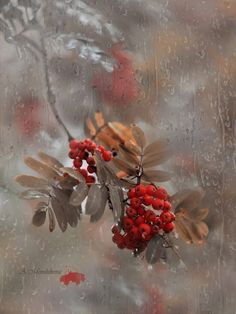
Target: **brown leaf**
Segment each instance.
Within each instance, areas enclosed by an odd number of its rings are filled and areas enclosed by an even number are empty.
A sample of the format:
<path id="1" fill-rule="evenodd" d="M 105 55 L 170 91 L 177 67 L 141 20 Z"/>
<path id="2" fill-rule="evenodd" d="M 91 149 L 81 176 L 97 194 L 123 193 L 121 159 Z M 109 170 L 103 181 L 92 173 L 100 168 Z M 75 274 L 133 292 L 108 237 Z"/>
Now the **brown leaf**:
<path id="1" fill-rule="evenodd" d="M 26 165 L 44 177 L 51 181 L 59 181 L 60 179 L 60 177 L 58 173 L 54 169 L 39 161 L 29 156 L 26 156 L 24 160 Z"/>
<path id="2" fill-rule="evenodd" d="M 158 139 L 160 140 L 157 140 L 147 146 L 146 147 L 144 150 L 144 156 L 149 155 L 154 155 L 167 149 L 167 141 L 162 139 Z"/>
<path id="3" fill-rule="evenodd" d="M 96 123 L 99 128 L 103 127 L 105 124 L 105 122 L 102 112 L 98 111 L 96 112 L 95 113 L 95 119 Z"/>
<path id="4" fill-rule="evenodd" d="M 156 235 L 150 240 L 147 246 L 146 253 L 145 252 L 146 259 L 149 264 L 154 264 L 160 260 L 164 254 L 163 254 L 165 250 L 164 245 L 164 240 L 158 235 Z"/>
<path id="5" fill-rule="evenodd" d="M 108 125 L 113 131 L 120 140 L 121 144 L 123 141 L 123 143 L 129 141 L 133 144 L 135 145 L 136 143 L 132 133 L 131 128 L 119 122 L 109 122 Z"/>
<path id="6" fill-rule="evenodd" d="M 141 156 L 141 152 L 140 148 L 132 143 L 133 142 L 128 141 L 124 143 L 124 146 L 128 151 L 136 156 Z"/>
<path id="7" fill-rule="evenodd" d="M 52 232 L 54 231 L 55 227 L 55 217 L 53 212 L 51 208 L 49 206 L 48 208 L 47 212 L 48 210 L 49 224 L 49 231 Z"/>
<path id="8" fill-rule="evenodd" d="M 88 194 L 89 189 L 86 183 L 81 182 L 76 186 L 74 191 L 72 193 L 69 200 L 69 203 L 74 206 L 80 206 L 81 204 Z"/>
<path id="9" fill-rule="evenodd" d="M 60 203 L 55 197 L 51 197 L 51 206 L 54 212 L 59 226 L 62 232 L 65 232 L 67 228 L 67 220 L 64 211 L 63 207 Z"/>
<path id="10" fill-rule="evenodd" d="M 186 194 L 184 199 L 176 206 L 175 211 L 176 212 L 177 212 L 182 208 L 186 208 L 189 210 L 191 210 L 199 206 L 200 203 L 205 193 L 204 192 L 199 186 L 198 188 L 191 190 Z"/>
<path id="11" fill-rule="evenodd" d="M 102 201 L 102 195 L 101 188 L 95 184 L 92 184 L 89 189 L 87 201 L 85 207 L 85 212 L 87 215 L 91 215 L 96 213 L 99 209 L 99 207 Z"/>
<path id="12" fill-rule="evenodd" d="M 121 218 L 123 215 L 123 193 L 120 187 L 118 186 L 113 185 L 109 185 L 109 194 L 113 209 L 113 214 L 115 222 L 118 222 Z"/>
<path id="13" fill-rule="evenodd" d="M 208 215 L 209 213 L 209 209 L 207 208 L 196 208 L 192 210 L 189 213 L 191 219 L 198 221 L 204 220 Z"/>
<path id="14" fill-rule="evenodd" d="M 167 171 L 155 170 L 145 170 L 144 168 L 143 178 L 148 182 L 162 182 L 169 181 L 171 178 L 171 173 L 165 172 Z"/>
<path id="15" fill-rule="evenodd" d="M 165 162 L 171 157 L 170 155 L 170 151 L 166 150 L 165 150 L 163 151 L 162 151 L 153 155 L 148 155 L 148 154 L 143 157 L 143 161 L 142 165 L 144 168 L 148 168 L 152 167 L 157 166 Z"/>
<path id="16" fill-rule="evenodd" d="M 141 164 L 140 163 L 140 161 L 138 157 L 127 149 L 125 146 L 126 145 L 120 145 L 119 151 L 120 153 L 123 157 L 123 159 L 124 159 L 132 164 L 137 165 Z"/>
<path id="17" fill-rule="evenodd" d="M 96 134 L 96 129 L 91 119 L 89 117 L 86 121 L 86 125 L 89 130 L 91 136 L 95 136 Z"/>
<path id="18" fill-rule="evenodd" d="M 38 210 L 38 212 L 37 210 L 33 216 L 32 220 L 32 224 L 38 227 L 44 224 L 44 223 L 46 219 L 46 212 L 44 211 Z"/>
<path id="19" fill-rule="evenodd" d="M 62 167 L 60 170 L 63 172 L 68 174 L 75 179 L 79 180 L 81 182 L 85 182 L 85 179 L 84 178 L 79 172 L 74 169 L 70 167 Z"/>
<path id="20" fill-rule="evenodd" d="M 90 222 L 94 223 L 95 222 L 99 221 L 102 217 L 104 213 L 108 197 L 108 192 L 106 187 L 105 186 L 101 188 L 101 200 L 100 204 L 97 204 L 98 207 L 96 212 L 90 216 Z"/>
<path id="21" fill-rule="evenodd" d="M 132 125 L 131 129 L 132 133 L 133 136 L 138 146 L 142 149 L 143 149 L 146 143 L 146 140 L 144 132 L 143 133 L 142 129 L 135 125 Z"/>
<path id="22" fill-rule="evenodd" d="M 42 151 L 40 151 L 39 150 L 38 155 L 42 161 L 50 167 L 55 168 L 57 170 L 58 170 L 63 167 L 63 164 L 60 162 L 55 158 L 47 154 Z"/>
<path id="23" fill-rule="evenodd" d="M 20 192 L 20 197 L 27 200 L 39 199 L 42 198 L 49 197 L 49 191 L 47 190 L 42 189 L 38 190 L 33 190 L 29 189 L 25 191 L 21 193 Z"/>
<path id="24" fill-rule="evenodd" d="M 95 153 L 95 158 L 97 170 L 97 174 L 96 172 L 99 181 L 101 184 L 105 184 L 107 180 L 107 174 L 105 166 L 105 162 L 101 159 L 100 153 L 99 155 L 96 151 Z"/>
<path id="25" fill-rule="evenodd" d="M 120 170 L 124 171 L 125 172 L 129 175 L 131 176 L 136 174 L 137 172 L 137 170 L 131 165 L 125 161 L 118 158 L 114 158 L 112 161 L 116 167 Z"/>
<path id="26" fill-rule="evenodd" d="M 39 189 L 43 188 L 47 188 L 48 186 L 48 182 L 44 179 L 28 175 L 19 175 L 15 177 L 15 181 L 20 184 L 20 185 L 24 187 L 35 188 L 39 188 Z"/>

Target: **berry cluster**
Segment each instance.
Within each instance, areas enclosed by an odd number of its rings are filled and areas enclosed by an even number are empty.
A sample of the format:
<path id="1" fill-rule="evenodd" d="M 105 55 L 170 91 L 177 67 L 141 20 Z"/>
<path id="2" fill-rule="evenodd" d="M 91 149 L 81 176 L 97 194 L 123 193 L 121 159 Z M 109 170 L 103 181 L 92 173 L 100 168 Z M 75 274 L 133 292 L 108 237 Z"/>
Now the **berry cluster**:
<path id="1" fill-rule="evenodd" d="M 113 242 L 117 244 L 118 248 L 122 249 L 126 248 L 134 251 L 138 250 L 139 252 L 144 250 L 154 235 L 158 234 L 162 235 L 173 231 L 175 216 L 171 211 L 171 205 L 168 199 L 167 191 L 163 188 L 150 185 L 145 186 L 140 184 L 128 191 L 128 201 L 124 216 L 121 222 L 120 228 L 116 225 L 112 227 L 113 239 L 112 237 Z"/>
<path id="2" fill-rule="evenodd" d="M 91 175 L 96 173 L 96 169 L 95 160 L 93 156 L 95 151 L 98 151 L 101 155 L 102 159 L 105 161 L 110 161 L 112 158 L 112 152 L 105 150 L 104 146 L 98 145 L 91 140 L 90 139 L 86 139 L 83 141 L 79 141 L 75 139 L 74 139 L 69 142 L 70 149 L 69 154 L 68 154 L 71 159 L 73 159 L 73 164 L 76 169 L 82 174 L 85 179 L 87 184 L 90 184 L 95 183 L 95 176 Z M 82 165 L 85 166 L 82 161 L 86 161 L 86 169 L 84 166 L 82 169 Z"/>

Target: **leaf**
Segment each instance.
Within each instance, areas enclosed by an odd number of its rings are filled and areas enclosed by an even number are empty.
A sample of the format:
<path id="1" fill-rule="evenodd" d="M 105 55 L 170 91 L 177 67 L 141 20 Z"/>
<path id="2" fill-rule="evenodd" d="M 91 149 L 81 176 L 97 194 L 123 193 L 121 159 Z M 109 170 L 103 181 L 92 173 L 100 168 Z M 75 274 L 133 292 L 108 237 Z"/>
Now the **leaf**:
<path id="1" fill-rule="evenodd" d="M 146 147 L 144 150 L 144 155 L 146 158 L 146 155 L 153 155 L 158 154 L 158 153 L 163 151 L 166 150 L 167 146 L 167 141 L 162 139 L 158 139 L 160 140 L 157 140 L 147 146 Z"/>
<path id="2" fill-rule="evenodd" d="M 166 150 L 160 152 L 153 155 L 146 155 L 143 157 L 143 161 L 142 165 L 144 168 L 148 168 L 159 165 L 167 161 L 170 157 L 170 151 Z"/>
<path id="3" fill-rule="evenodd" d="M 95 136 L 96 134 L 96 129 L 91 119 L 89 117 L 86 121 L 86 125 L 89 130 L 91 136 Z"/>
<path id="4" fill-rule="evenodd" d="M 198 208 L 191 210 L 189 213 L 191 219 L 198 221 L 204 220 L 208 215 L 209 213 L 209 209 L 207 208 Z"/>
<path id="5" fill-rule="evenodd" d="M 49 206 L 48 208 L 47 212 L 48 210 L 49 224 L 49 231 L 52 232 L 54 231 L 55 227 L 55 217 L 53 212 L 51 208 Z"/>
<path id="6" fill-rule="evenodd" d="M 115 135 L 119 138 L 121 144 L 122 142 L 124 143 L 128 141 L 133 142 L 131 143 L 136 144 L 130 127 L 128 127 L 125 125 L 119 122 L 109 122 L 108 125 Z"/>
<path id="7" fill-rule="evenodd" d="M 36 211 L 44 211 L 42 210 L 46 211 L 48 208 L 48 204 L 45 202 L 39 202 L 36 206 L 36 208 L 35 206 Z"/>
<path id="8" fill-rule="evenodd" d="M 150 240 L 147 246 L 146 253 L 146 259 L 149 265 L 150 264 L 154 264 L 160 260 L 164 254 L 165 249 L 163 245 L 164 244 L 164 240 L 158 235 L 156 235 Z"/>
<path id="9" fill-rule="evenodd" d="M 39 161 L 33 158 L 28 156 L 29 157 L 25 157 L 24 162 L 25 160 L 25 164 L 33 170 L 35 171 L 46 178 L 51 181 L 58 181 L 60 180 L 60 176 L 59 175 L 54 169 Z"/>
<path id="10" fill-rule="evenodd" d="M 134 145 L 134 144 L 129 141 L 125 142 L 125 143 L 123 147 L 125 147 L 126 151 L 127 149 L 128 151 L 136 156 L 141 156 L 141 151 L 139 147 Z"/>
<path id="11" fill-rule="evenodd" d="M 165 172 L 167 171 L 155 170 L 145 170 L 144 168 L 143 178 L 148 182 L 162 182 L 169 181 L 171 178 L 171 173 Z"/>
<path id="12" fill-rule="evenodd" d="M 199 206 L 200 203 L 205 193 L 204 192 L 201 188 L 197 188 L 194 190 L 190 190 L 189 192 L 181 202 L 176 206 L 175 211 L 176 212 L 178 212 L 181 208 L 185 208 L 191 210 Z"/>
<path id="13" fill-rule="evenodd" d="M 102 195 L 101 188 L 95 184 L 94 184 L 90 186 L 87 201 L 85 207 L 85 212 L 87 215 L 91 215 L 96 213 L 99 209 L 100 204 L 102 201 Z"/>
<path id="14" fill-rule="evenodd" d="M 74 206 L 78 206 L 81 205 L 81 204 L 88 194 L 89 189 L 86 183 L 81 182 L 76 186 L 74 191 L 72 193 L 69 200 L 69 203 Z"/>
<path id="15" fill-rule="evenodd" d="M 59 226 L 62 232 L 66 232 L 65 231 L 67 228 L 67 220 L 64 211 L 63 207 L 60 203 L 55 197 L 51 197 L 51 206 L 54 212 Z"/>
<path id="16" fill-rule="evenodd" d="M 97 173 L 98 180 L 101 184 L 105 184 L 107 180 L 107 173 L 105 167 L 105 163 L 101 158 L 100 153 L 99 155 L 96 151 L 95 154 L 94 153 L 96 164 L 97 170 L 96 175 Z"/>
<path id="17" fill-rule="evenodd" d="M 131 166 L 133 165 L 131 165 L 125 161 L 118 158 L 114 158 L 112 161 L 114 164 L 118 169 L 123 171 L 127 173 L 128 175 L 133 176 L 131 175 L 136 175 L 137 171 L 136 169 Z"/>
<path id="18" fill-rule="evenodd" d="M 28 175 L 19 175 L 15 177 L 15 181 L 20 184 L 20 185 L 24 187 L 35 188 L 47 188 L 48 184 L 48 182 L 44 179 Z"/>
<path id="19" fill-rule="evenodd" d="M 139 165 L 140 163 L 140 161 L 138 157 L 127 149 L 124 145 L 120 145 L 119 150 L 120 154 L 122 155 L 124 159 L 132 164 Z"/>
<path id="20" fill-rule="evenodd" d="M 95 113 L 95 119 L 96 123 L 99 128 L 103 127 L 105 124 L 105 122 L 102 112 L 98 111 L 96 112 Z"/>
<path id="21" fill-rule="evenodd" d="M 44 211 L 38 210 L 38 212 L 37 210 L 33 216 L 32 221 L 32 223 L 33 225 L 38 227 L 44 224 L 44 223 L 46 219 L 46 212 Z"/>
<path id="22" fill-rule="evenodd" d="M 29 189 L 25 191 L 20 194 L 20 197 L 24 199 L 30 200 L 43 198 L 48 197 L 49 197 L 49 191 L 43 189 L 41 190 L 33 190 Z"/>
<path id="23" fill-rule="evenodd" d="M 90 222 L 94 223 L 100 220 L 102 217 L 104 213 L 108 197 L 108 192 L 106 187 L 105 186 L 101 188 L 101 201 L 99 205 L 98 203 L 98 208 L 96 212 L 90 216 Z"/>
<path id="24" fill-rule="evenodd" d="M 42 151 L 40 151 L 39 150 L 38 155 L 42 161 L 48 165 L 50 167 L 52 167 L 56 169 L 57 170 L 58 170 L 63 167 L 63 164 L 61 163 L 55 158 L 47 154 Z"/>
<path id="25" fill-rule="evenodd" d="M 142 149 L 143 149 L 146 143 L 146 140 L 144 132 L 143 133 L 142 129 L 135 125 L 134 124 L 131 128 L 132 134 L 138 146 Z"/>
<path id="26" fill-rule="evenodd" d="M 121 192 L 120 194 L 120 190 L 122 192 L 121 188 L 119 186 L 109 185 L 109 194 L 110 200 L 112 204 L 113 209 L 113 213 L 115 222 L 118 222 L 122 216 L 123 214 L 123 198 Z"/>
<path id="27" fill-rule="evenodd" d="M 77 171 L 74 169 L 70 167 L 62 167 L 60 170 L 63 172 L 68 174 L 75 179 L 76 179 L 82 182 L 85 182 L 85 180 L 83 176 Z"/>
<path id="28" fill-rule="evenodd" d="M 64 190 L 73 190 L 74 186 L 78 185 L 78 180 L 70 176 L 65 176 L 67 177 L 61 177 L 61 180 L 59 184 L 58 183 L 58 187 L 59 187 Z"/>

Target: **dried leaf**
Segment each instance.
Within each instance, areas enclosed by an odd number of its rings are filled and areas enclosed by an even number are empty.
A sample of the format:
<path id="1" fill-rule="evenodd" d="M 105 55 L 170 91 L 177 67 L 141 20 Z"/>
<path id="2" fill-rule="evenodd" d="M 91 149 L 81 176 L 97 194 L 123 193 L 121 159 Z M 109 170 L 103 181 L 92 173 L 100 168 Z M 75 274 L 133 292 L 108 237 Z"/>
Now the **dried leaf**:
<path id="1" fill-rule="evenodd" d="M 49 207 L 48 208 L 49 225 L 49 231 L 52 232 L 54 231 L 55 227 L 55 217 L 53 212 L 51 208 Z"/>
<path id="2" fill-rule="evenodd" d="M 208 215 L 209 213 L 209 209 L 207 208 L 196 208 L 192 210 L 189 213 L 191 219 L 198 221 L 204 220 Z"/>
<path id="3" fill-rule="evenodd" d="M 54 212 L 59 226 L 63 233 L 67 228 L 67 220 L 64 211 L 63 207 L 60 203 L 55 197 L 51 197 L 51 206 Z"/>
<path id="4" fill-rule="evenodd" d="M 119 153 L 123 156 L 123 160 L 124 159 L 131 163 L 131 164 L 138 165 L 140 164 L 140 161 L 138 157 L 127 149 L 124 145 L 120 145 Z"/>
<path id="5" fill-rule="evenodd" d="M 84 178 L 79 172 L 74 169 L 70 167 L 62 167 L 60 170 L 63 172 L 68 174 L 75 179 L 79 180 L 81 182 L 85 182 L 85 179 Z"/>
<path id="6" fill-rule="evenodd" d="M 197 188 L 194 190 L 190 190 L 189 192 L 181 202 L 176 206 L 175 210 L 176 214 L 182 208 L 186 208 L 189 210 L 191 210 L 199 206 L 200 203 L 205 193 L 204 192 L 201 188 Z"/>
<path id="7" fill-rule="evenodd" d="M 169 150 L 165 150 L 160 152 L 153 155 L 146 155 L 143 157 L 143 161 L 142 165 L 144 168 L 148 168 L 156 166 L 161 164 L 167 161 L 170 157 L 170 152 Z"/>
<path id="8" fill-rule="evenodd" d="M 62 177 L 60 183 L 58 184 L 58 188 L 59 187 L 64 190 L 73 190 L 73 187 L 77 185 L 78 185 L 78 180 L 70 176 L 65 176 L 67 177 Z"/>
<path id="9" fill-rule="evenodd" d="M 129 141 L 128 141 L 126 142 L 125 142 L 124 146 L 128 151 L 136 156 L 141 156 L 141 151 L 139 147 L 134 145 L 134 144 Z"/>
<path id="10" fill-rule="evenodd" d="M 142 129 L 135 125 L 132 125 L 132 129 L 131 127 L 132 134 L 138 146 L 142 149 L 143 149 L 146 143 L 146 140 L 144 132 L 143 133 Z"/>
<path id="11" fill-rule="evenodd" d="M 20 194 L 20 197 L 24 199 L 30 200 L 43 198 L 48 197 L 49 197 L 49 191 L 47 190 L 42 189 L 40 190 L 33 190 L 29 189 L 25 191 Z"/>
<path id="12" fill-rule="evenodd" d="M 209 229 L 206 223 L 204 222 L 199 222 L 198 225 L 199 229 L 200 227 L 201 233 L 204 237 L 208 237 L 207 236 L 209 232 Z"/>
<path id="13" fill-rule="evenodd" d="M 105 184 L 107 180 L 107 174 L 105 166 L 105 162 L 101 159 L 100 153 L 99 155 L 96 151 L 95 153 L 95 157 L 97 169 L 97 174 L 96 172 L 99 181 L 101 184 Z"/>
<path id="14" fill-rule="evenodd" d="M 35 206 L 36 211 L 46 211 L 48 208 L 48 204 L 45 202 L 39 202 L 36 206 L 36 208 Z"/>
<path id="15" fill-rule="evenodd" d="M 123 124 L 119 122 L 109 122 L 108 125 L 112 131 L 116 134 L 117 137 L 119 137 L 121 143 L 124 142 L 122 143 L 129 141 L 133 143 L 131 144 L 136 144 L 135 140 L 132 133 L 131 128 L 126 126 Z"/>
<path id="16" fill-rule="evenodd" d="M 160 140 L 157 140 L 147 146 L 144 150 L 144 155 L 146 158 L 146 155 L 154 155 L 159 153 L 167 149 L 167 141 L 162 139 L 158 139 Z"/>
<path id="17" fill-rule="evenodd" d="M 38 212 L 37 210 L 33 216 L 32 220 L 32 224 L 38 227 L 44 224 L 44 223 L 46 219 L 46 212 L 44 211 L 38 210 Z"/>
<path id="18" fill-rule="evenodd" d="M 59 175 L 54 169 L 39 161 L 33 158 L 28 156 L 29 157 L 25 157 L 24 162 L 25 160 L 25 164 L 33 170 L 35 171 L 46 178 L 51 181 L 58 181 L 60 180 L 60 176 Z"/>
<path id="19" fill-rule="evenodd" d="M 48 165 L 50 167 L 52 167 L 56 169 L 57 170 L 58 170 L 63 167 L 63 164 L 60 162 L 55 158 L 47 154 L 42 151 L 40 151 L 39 150 L 38 155 L 42 161 Z"/>
<path id="20" fill-rule="evenodd" d="M 165 172 L 167 171 L 155 170 L 145 170 L 144 168 L 143 178 L 148 182 L 162 182 L 169 181 L 171 178 L 171 173 Z"/>
<path id="21" fill-rule="evenodd" d="M 15 177 L 15 181 L 21 185 L 21 186 L 26 187 L 33 188 L 37 188 L 41 189 L 42 188 L 47 188 L 48 184 L 48 182 L 44 179 L 32 176 L 26 175 L 20 175 Z"/>
<path id="22" fill-rule="evenodd" d="M 85 207 L 85 212 L 87 215 L 91 215 L 96 213 L 99 209 L 99 207 L 102 201 L 102 194 L 101 189 L 98 185 L 94 184 L 92 185 L 91 185 L 89 189 L 87 201 Z"/>
<path id="23" fill-rule="evenodd" d="M 112 204 L 113 209 L 113 213 L 115 222 L 118 222 L 122 216 L 123 214 L 123 200 L 122 193 L 123 195 L 121 188 L 118 186 L 113 185 L 109 185 L 109 192 L 110 200 Z"/>
<path id="24" fill-rule="evenodd" d="M 99 221 L 102 217 L 104 213 L 108 197 L 108 192 L 106 187 L 105 186 L 101 188 L 101 200 L 100 204 L 97 204 L 98 208 L 96 212 L 93 214 L 92 214 L 90 218 L 90 222 L 94 223 L 95 222 Z"/>
<path id="25" fill-rule="evenodd" d="M 146 253 L 146 259 L 149 264 L 154 264 L 160 260 L 163 257 L 165 249 L 163 245 L 164 244 L 164 240 L 158 235 L 156 235 L 150 240 L 147 246 Z"/>
<path id="26" fill-rule="evenodd" d="M 89 189 L 86 183 L 81 182 L 76 186 L 74 191 L 72 193 L 69 200 L 69 203 L 74 206 L 80 206 L 81 204 L 88 194 Z"/>
<path id="27" fill-rule="evenodd" d="M 91 119 L 89 117 L 86 121 L 87 129 L 88 127 L 91 136 L 95 136 L 96 134 L 96 129 Z"/>
<path id="28" fill-rule="evenodd" d="M 125 161 L 118 158 L 114 158 L 112 161 L 116 167 L 120 170 L 124 171 L 125 172 L 129 175 L 132 176 L 132 175 L 136 175 L 137 171 L 134 167 Z"/>
<path id="29" fill-rule="evenodd" d="M 103 127 L 105 124 L 105 122 L 102 112 L 98 111 L 96 112 L 95 113 L 95 119 L 96 123 L 99 128 Z"/>

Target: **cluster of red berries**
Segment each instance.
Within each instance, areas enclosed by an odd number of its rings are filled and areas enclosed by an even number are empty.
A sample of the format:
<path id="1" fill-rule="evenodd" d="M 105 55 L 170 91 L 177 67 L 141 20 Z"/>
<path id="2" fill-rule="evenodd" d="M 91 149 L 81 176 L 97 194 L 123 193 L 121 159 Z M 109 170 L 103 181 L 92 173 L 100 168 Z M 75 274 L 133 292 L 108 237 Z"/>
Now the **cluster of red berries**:
<path id="1" fill-rule="evenodd" d="M 170 211 L 172 206 L 168 200 L 168 192 L 163 188 L 150 185 L 145 186 L 140 184 L 128 191 L 128 201 L 124 216 L 121 222 L 120 228 L 116 225 L 112 227 L 113 239 L 112 237 L 113 242 L 117 244 L 118 248 L 122 249 L 126 248 L 135 251 L 143 251 L 146 247 L 149 241 L 157 234 L 163 235 L 165 233 L 173 232 L 174 226 L 175 215 Z"/>
<path id="2" fill-rule="evenodd" d="M 112 152 L 110 151 L 105 150 L 104 146 L 98 145 L 91 140 L 90 139 L 86 139 L 83 141 L 79 141 L 75 139 L 74 139 L 69 142 L 70 149 L 69 154 L 68 154 L 71 159 L 73 159 L 73 166 L 82 174 L 85 179 L 87 184 L 90 184 L 95 183 L 95 176 L 91 175 L 96 173 L 96 169 L 95 160 L 93 156 L 95 151 L 98 151 L 101 155 L 102 159 L 105 161 L 110 161 L 112 158 Z M 83 161 L 86 161 L 86 166 L 83 164 Z M 82 168 L 82 164 L 85 167 Z"/>

